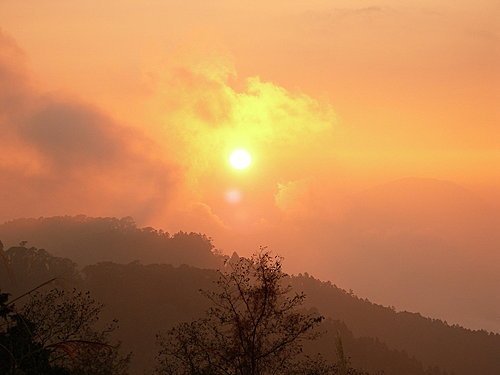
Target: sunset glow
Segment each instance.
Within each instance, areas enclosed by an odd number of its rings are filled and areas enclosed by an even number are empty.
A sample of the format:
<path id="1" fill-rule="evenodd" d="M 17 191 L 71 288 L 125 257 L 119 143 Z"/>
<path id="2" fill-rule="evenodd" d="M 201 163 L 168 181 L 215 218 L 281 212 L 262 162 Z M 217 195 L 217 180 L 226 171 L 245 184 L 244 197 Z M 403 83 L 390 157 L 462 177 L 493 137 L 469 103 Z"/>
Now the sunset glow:
<path id="1" fill-rule="evenodd" d="M 391 337 L 395 342 L 385 341 L 377 333 L 398 331 L 379 327 L 371 315 L 357 315 L 356 307 L 364 301 L 448 322 L 443 332 L 455 326 L 500 333 L 500 0 L 268 0 L 264 1 L 206 0 L 159 1 L 129 0 L 0 0 L 0 246 L 0 281 L 8 249 L 23 244 L 75 262 L 80 270 L 90 270 L 85 282 L 93 281 L 92 266 L 101 262 L 115 262 L 136 270 L 144 265 L 160 275 L 166 263 L 176 275 L 186 272 L 180 265 L 218 271 L 230 259 L 245 258 L 264 248 L 283 258 L 283 270 L 290 275 L 308 275 L 346 290 L 330 301 L 316 296 L 327 307 L 354 296 L 360 300 L 345 310 L 346 316 L 363 317 L 362 329 L 353 329 L 353 337 L 375 338 L 395 352 L 422 361 L 422 369 L 443 365 L 444 374 L 467 375 L 500 374 L 480 367 L 468 374 L 469 362 L 448 368 L 454 357 L 434 363 L 440 348 L 430 351 L 426 343 L 440 343 L 461 360 L 470 354 L 454 347 L 460 341 L 482 353 L 500 353 L 500 347 L 473 345 L 465 337 L 441 343 L 438 335 L 419 343 L 411 337 Z M 147 301 L 170 308 L 179 318 L 193 316 L 160 296 Z M 430 375 L 401 369 L 397 371 L 375 371 L 389 375 Z M 52 277 L 34 277 L 19 294 Z M 144 363 L 152 362 L 152 348 L 144 345 Z M 319 302 L 304 307 L 323 313 Z M 388 313 L 382 321 L 395 323 L 398 318 Z M 139 366 L 131 375 L 153 372 Z M 106 238 L 104 226 L 112 228 L 111 239 Z M 417 323 L 406 332 L 420 333 Z M 202 304 L 186 297 L 193 308 Z M 115 295 L 111 287 L 100 295 Z M 142 304 L 130 299 L 131 309 Z M 78 245 L 88 240 L 90 249 Z M 210 279 L 200 275 L 200 285 Z M 183 283 L 172 276 L 172 285 Z M 12 293 L 0 284 L 0 292 Z M 427 357 L 417 352 L 428 348 Z M 364 346 L 357 353 L 371 352 Z"/>
<path id="2" fill-rule="evenodd" d="M 251 164 L 252 160 L 251 156 L 247 150 L 243 149 L 235 149 L 231 154 L 229 158 L 230 165 L 235 169 L 241 170 L 244 169 L 248 168 Z"/>

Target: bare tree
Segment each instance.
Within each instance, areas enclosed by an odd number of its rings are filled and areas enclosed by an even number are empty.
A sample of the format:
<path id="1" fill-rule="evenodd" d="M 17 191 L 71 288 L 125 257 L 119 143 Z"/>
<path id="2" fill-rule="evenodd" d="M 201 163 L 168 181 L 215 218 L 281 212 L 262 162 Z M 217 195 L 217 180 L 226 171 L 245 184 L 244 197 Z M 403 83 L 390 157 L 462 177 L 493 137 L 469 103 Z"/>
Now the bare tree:
<path id="1" fill-rule="evenodd" d="M 226 265 L 226 270 L 220 271 L 215 291 L 203 292 L 210 300 L 212 304 L 205 317 L 190 323 L 183 323 L 168 331 L 166 335 L 158 335 L 158 341 L 161 349 L 159 353 L 157 373 L 161 374 L 196 375 L 214 374 L 237 375 L 260 375 L 289 373 L 297 363 L 297 356 L 301 353 L 303 341 L 316 338 L 317 332 L 313 329 L 322 321 L 323 317 L 314 313 L 306 313 L 299 310 L 305 298 L 305 294 L 293 292 L 285 282 L 286 275 L 282 269 L 282 259 L 271 255 L 267 250 L 262 250 L 249 259 L 241 258 Z"/>

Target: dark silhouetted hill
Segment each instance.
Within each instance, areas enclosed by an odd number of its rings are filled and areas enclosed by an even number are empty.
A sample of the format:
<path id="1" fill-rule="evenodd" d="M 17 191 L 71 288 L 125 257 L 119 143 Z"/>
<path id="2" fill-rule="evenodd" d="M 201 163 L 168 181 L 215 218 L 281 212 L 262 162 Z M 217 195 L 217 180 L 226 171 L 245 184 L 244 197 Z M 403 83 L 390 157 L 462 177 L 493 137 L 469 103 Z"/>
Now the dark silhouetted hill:
<path id="1" fill-rule="evenodd" d="M 500 335 L 480 330 L 474 330 L 466 329 L 457 325 L 449 325 L 441 320 L 427 318 L 417 313 L 405 312 L 396 312 L 393 308 L 385 307 L 357 297 L 353 294 L 345 291 L 328 282 L 321 282 L 306 274 L 290 278 L 294 289 L 304 291 L 308 298 L 305 303 L 318 309 L 327 316 L 344 322 L 356 337 L 368 337 L 375 338 L 393 348 L 407 352 L 428 366 L 438 366 L 449 371 L 453 371 L 457 375 L 488 374 L 492 375 L 500 373 Z"/>
<path id="2" fill-rule="evenodd" d="M 138 228 L 132 218 L 92 218 L 84 216 L 16 219 L 0 225 L 0 236 L 6 247 L 18 245 L 22 240 L 41 248 L 49 249 L 51 253 L 56 256 L 69 258 L 81 265 L 85 265 L 105 261 L 111 261 L 121 263 L 128 263 L 139 259 L 145 263 L 165 263 L 175 265 L 187 264 L 203 268 L 216 268 L 222 264 L 224 258 L 216 254 L 211 239 L 201 234 L 180 232 L 172 235 L 163 231 L 150 228 Z"/>
<path id="3" fill-rule="evenodd" d="M 134 351 L 136 360 L 136 369 L 142 369 L 154 360 L 154 336 L 160 326 L 164 330 L 181 321 L 190 321 L 201 316 L 209 306 L 207 299 L 200 294 L 199 289 L 208 289 L 217 277 L 215 271 L 199 269 L 187 266 L 175 267 L 167 265 L 143 265 L 136 263 L 121 265 L 110 263 L 97 264 L 84 268 L 85 284 L 99 300 L 104 301 L 110 315 L 115 314 L 120 320 L 121 331 L 119 339 L 125 343 L 132 343 L 127 349 Z M 343 323 L 329 319 L 322 329 L 327 329 L 329 333 L 324 336 L 321 342 L 314 343 L 308 348 L 312 353 L 321 352 L 329 359 L 335 359 L 335 334 L 341 332 L 347 350 L 355 367 L 360 367 L 374 373 L 382 369 L 386 375 L 406 374 L 410 375 L 433 374 L 442 374 L 438 371 L 426 372 L 422 364 L 401 351 L 389 349 L 386 345 L 374 338 L 356 338 Z M 138 321 L 143 322 L 139 326 Z"/>
<path id="4" fill-rule="evenodd" d="M 290 279 L 295 291 L 303 290 L 307 296 L 308 308 L 315 308 L 328 318 L 323 327 L 327 333 L 306 350 L 313 352 L 321 351 L 328 358 L 335 358 L 335 335 L 340 332 L 348 355 L 352 358 L 353 366 L 375 373 L 380 370 L 387 375 L 435 375 L 444 373 L 436 368 L 458 375 L 498 375 L 500 368 L 500 335 L 466 329 L 423 317 L 419 314 L 395 312 L 391 309 L 361 299 L 329 283 L 321 282 L 307 275 L 298 275 Z M 165 330 L 181 321 L 190 321 L 200 316 L 208 306 L 208 301 L 199 293 L 199 289 L 207 289 L 216 278 L 216 271 L 183 265 L 178 267 L 164 264 L 141 265 L 138 261 L 123 265 L 106 262 L 85 267 L 81 276 L 75 273 L 75 265 L 70 261 L 52 257 L 44 251 L 19 246 L 6 252 L 8 259 L 18 259 L 11 263 L 12 272 L 18 276 L 17 282 L 27 287 L 31 281 L 63 275 L 68 279 L 74 278 L 74 284 L 91 291 L 94 296 L 106 306 L 103 316 L 105 320 L 117 317 L 121 324 L 116 338 L 123 341 L 124 349 L 134 351 L 133 370 L 138 374 L 151 367 L 156 352 L 155 335 L 159 330 Z M 0 282 L 2 290 L 10 282 L 2 267 Z"/>
<path id="5" fill-rule="evenodd" d="M 0 259 L 0 289 L 15 296 L 22 294 L 45 282 L 54 278 L 58 278 L 52 283 L 58 286 L 72 286 L 81 285 L 83 281 L 75 263 L 68 259 L 53 256 L 43 249 L 38 249 L 33 247 L 29 248 L 22 246 L 14 246 L 5 251 Z"/>

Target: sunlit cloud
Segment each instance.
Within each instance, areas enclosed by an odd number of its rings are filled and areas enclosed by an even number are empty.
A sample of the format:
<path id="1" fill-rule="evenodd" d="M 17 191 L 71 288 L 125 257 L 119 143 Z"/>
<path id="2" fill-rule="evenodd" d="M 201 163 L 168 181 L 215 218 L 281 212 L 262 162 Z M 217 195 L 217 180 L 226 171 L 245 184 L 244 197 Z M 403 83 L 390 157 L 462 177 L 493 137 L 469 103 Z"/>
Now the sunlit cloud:
<path id="1" fill-rule="evenodd" d="M 259 203 L 265 201 L 273 205 L 273 198 L 279 183 L 286 183 L 300 175 L 315 174 L 320 164 L 322 170 L 334 152 L 333 143 L 336 119 L 335 113 L 331 105 L 299 92 L 293 92 L 270 82 L 266 82 L 257 77 L 238 78 L 234 68 L 224 59 L 197 59 L 193 61 L 187 60 L 180 66 L 170 67 L 166 73 L 159 90 L 158 111 L 162 121 L 157 131 L 159 142 L 168 145 L 167 150 L 174 150 L 174 158 L 185 167 L 187 186 L 198 200 L 210 205 L 217 211 L 221 210 L 212 198 L 224 192 L 224 186 L 233 185 L 245 196 L 245 202 L 258 205 L 252 209 L 255 220 L 259 220 L 267 213 L 256 214 Z M 228 167 L 228 157 L 235 170 L 252 165 L 242 174 L 235 174 Z M 234 202 L 235 197 L 229 199 L 225 199 Z"/>

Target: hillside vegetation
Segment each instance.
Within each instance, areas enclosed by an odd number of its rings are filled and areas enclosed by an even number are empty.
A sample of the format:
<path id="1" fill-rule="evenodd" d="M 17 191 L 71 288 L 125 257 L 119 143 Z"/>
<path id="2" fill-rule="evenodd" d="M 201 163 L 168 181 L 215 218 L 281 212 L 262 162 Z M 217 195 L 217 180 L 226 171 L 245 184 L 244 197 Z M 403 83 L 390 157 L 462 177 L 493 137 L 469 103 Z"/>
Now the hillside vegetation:
<path id="1" fill-rule="evenodd" d="M 222 257 L 214 253 L 210 240 L 199 234 L 179 234 L 183 248 L 171 243 L 173 236 L 150 229 L 138 229 L 131 223 L 119 225 L 119 219 L 56 218 L 52 219 L 23 219 L 25 229 L 30 222 L 35 239 L 25 235 L 24 239 L 34 244 L 37 239 L 44 240 L 44 244 L 57 246 L 58 255 L 75 253 L 75 247 L 65 250 L 66 243 L 79 243 L 80 259 L 95 256 L 116 261 L 88 265 L 79 272 L 77 264 L 68 259 L 54 256 L 44 250 L 22 246 L 11 247 L 5 253 L 9 267 L 0 264 L 0 289 L 9 291 L 16 295 L 57 275 L 59 285 L 90 290 L 97 300 L 105 304 L 103 314 L 106 319 L 119 318 L 120 328 L 116 333 L 116 338 L 122 341 L 125 350 L 134 352 L 132 367 L 135 373 L 140 373 L 152 363 L 155 353 L 155 335 L 159 329 L 167 330 L 179 322 L 194 320 L 210 306 L 199 290 L 208 288 L 216 278 L 215 267 L 220 266 Z M 401 312 L 361 299 L 329 282 L 322 282 L 305 274 L 289 277 L 289 281 L 293 288 L 306 293 L 305 308 L 319 312 L 327 318 L 323 325 L 326 334 L 306 348 L 312 352 L 321 351 L 326 358 L 335 358 L 335 335 L 340 332 L 347 352 L 354 366 L 372 372 L 383 371 L 388 375 L 453 373 L 457 375 L 495 375 L 500 373 L 500 335 L 481 331 L 474 331 L 457 326 L 451 326 L 440 320 L 426 318 L 417 313 Z M 119 255 L 148 253 L 148 244 L 160 244 L 155 249 L 169 264 L 143 264 L 137 261 L 120 264 L 113 257 Z M 88 240 L 99 227 L 103 242 L 93 247 L 94 242 Z M 58 225 L 71 229 L 78 241 L 70 241 L 71 235 L 57 230 Z M 38 225 L 52 228 L 51 234 L 46 234 Z M 10 223 L 3 226 L 0 231 L 5 231 Z M 142 244 L 137 238 L 144 238 L 146 242 Z M 13 243 L 13 233 L 7 243 Z M 135 242 L 129 243 L 129 238 L 136 238 Z"/>

